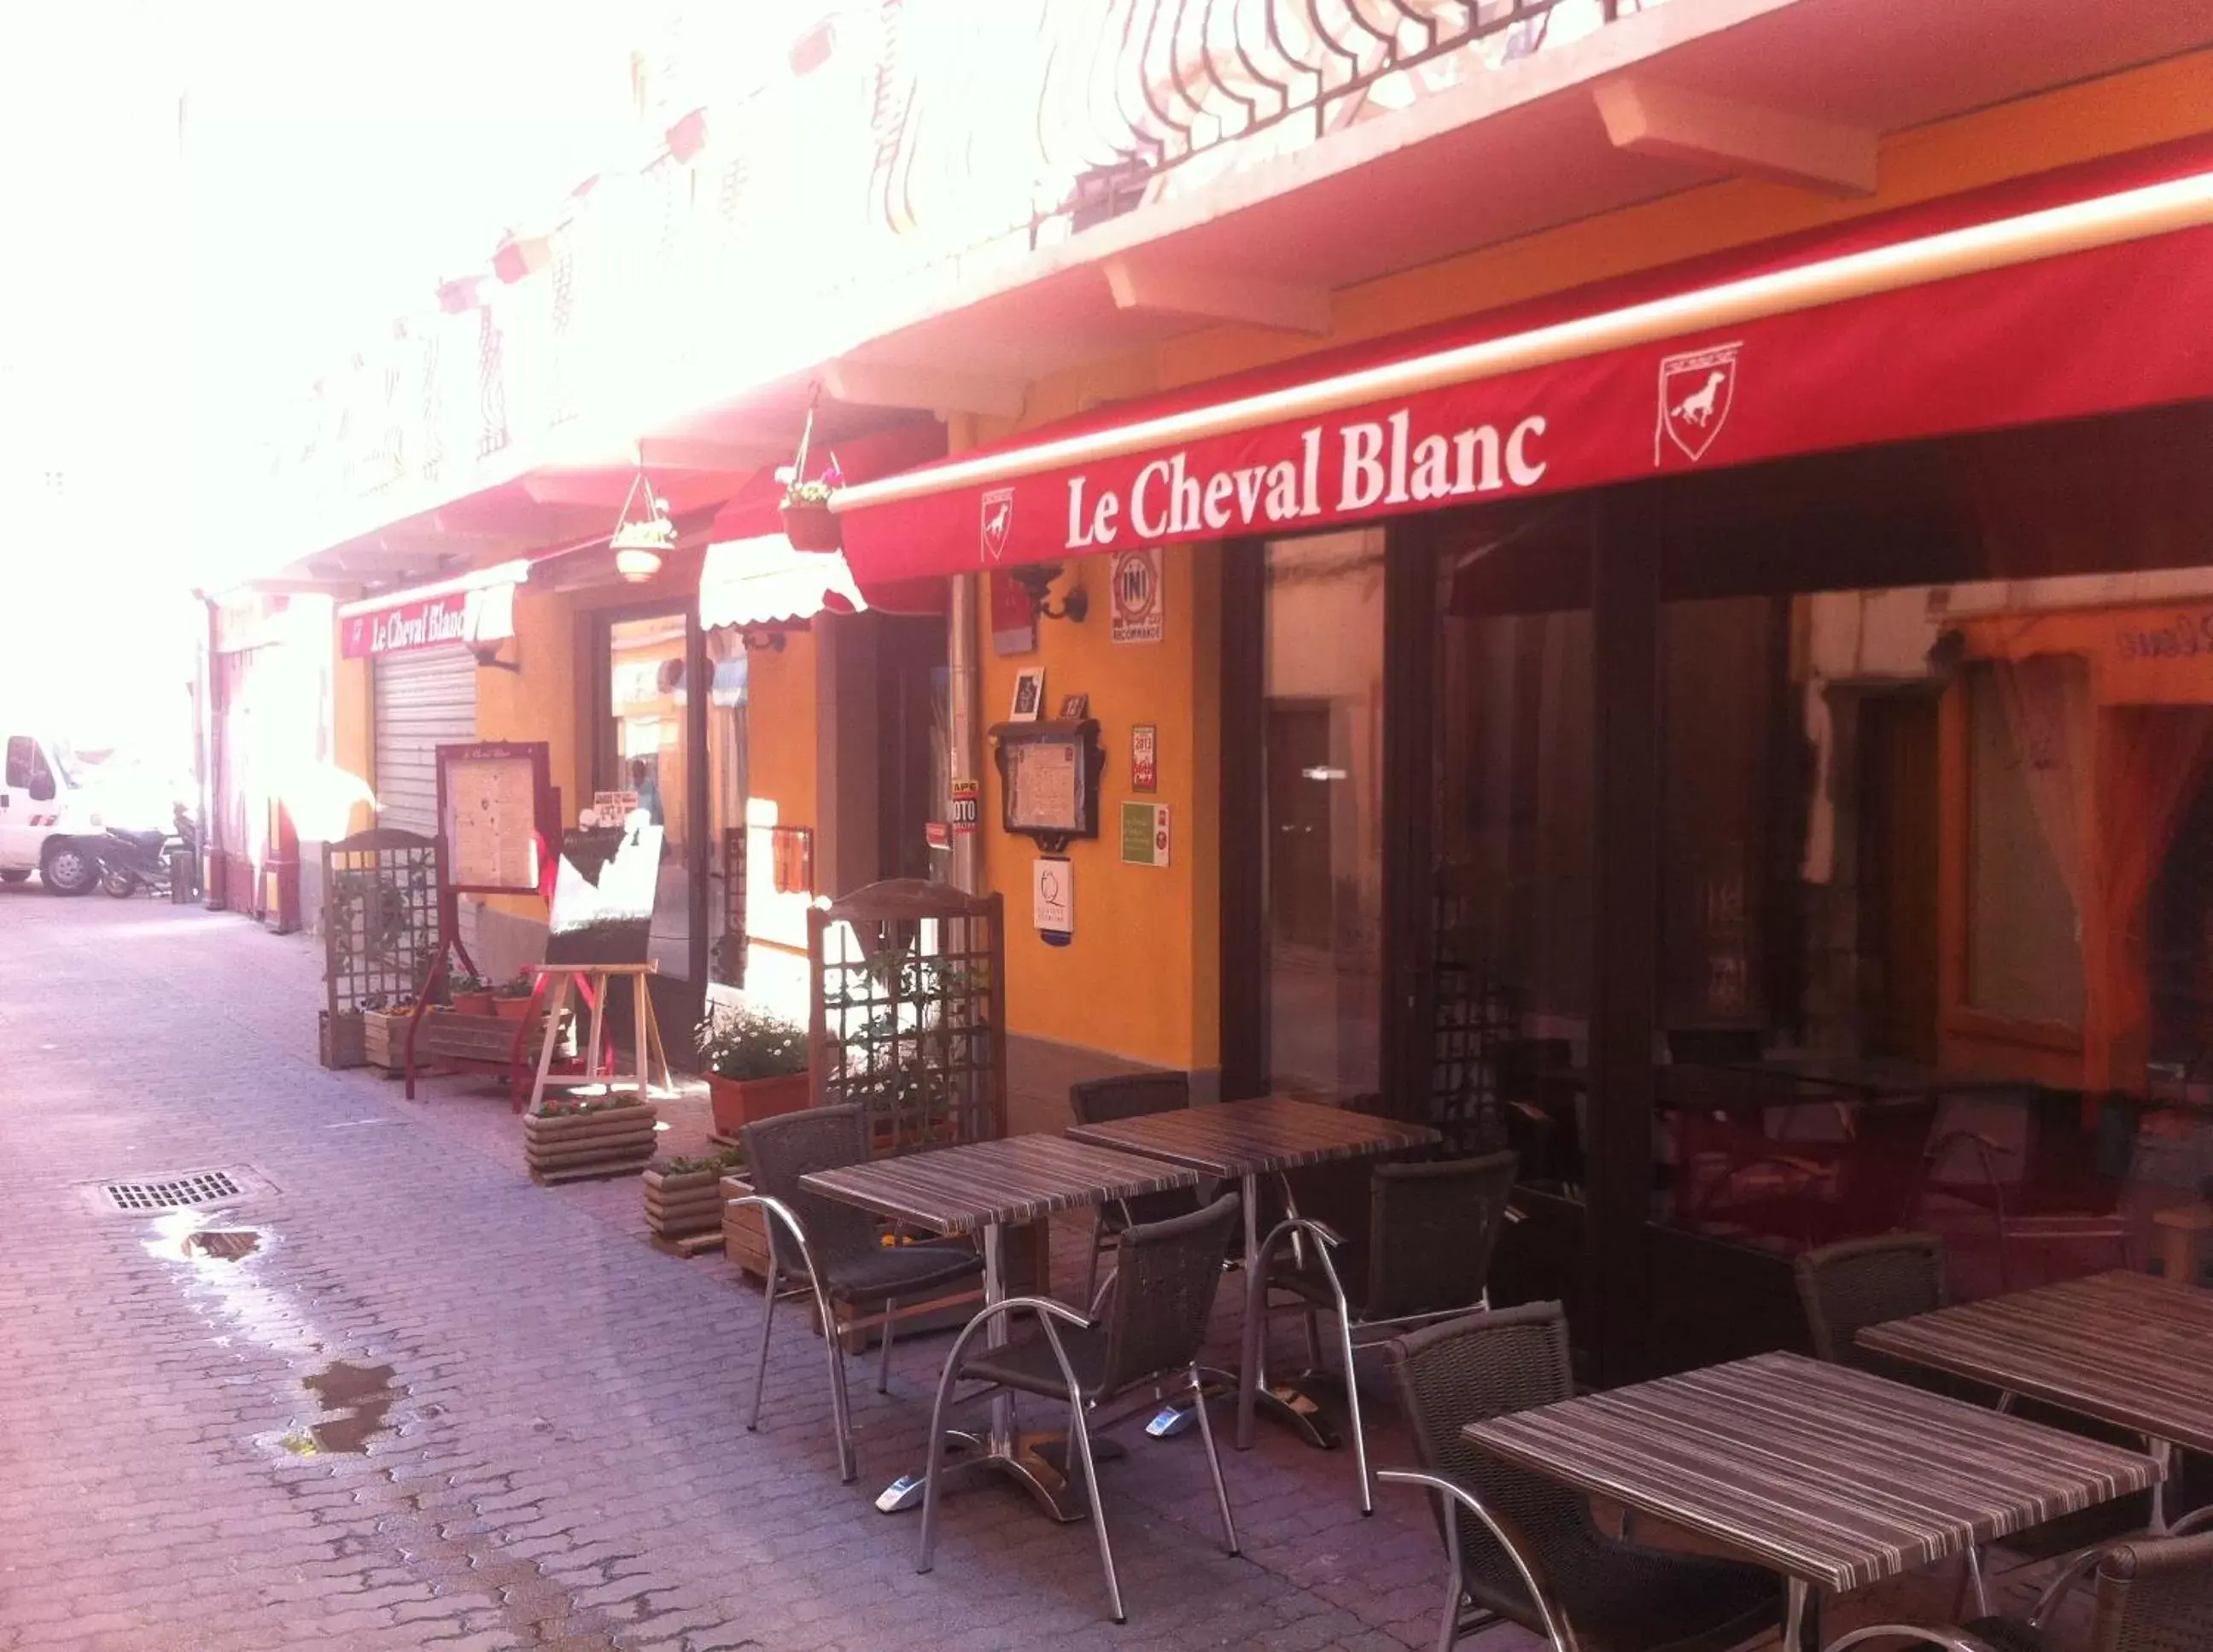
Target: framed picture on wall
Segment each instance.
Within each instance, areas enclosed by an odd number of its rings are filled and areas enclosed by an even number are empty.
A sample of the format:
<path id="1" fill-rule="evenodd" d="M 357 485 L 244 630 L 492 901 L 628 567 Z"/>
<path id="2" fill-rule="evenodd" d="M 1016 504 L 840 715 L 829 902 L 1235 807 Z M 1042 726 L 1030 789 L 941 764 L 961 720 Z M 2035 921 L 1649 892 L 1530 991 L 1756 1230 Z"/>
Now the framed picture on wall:
<path id="1" fill-rule="evenodd" d="M 1046 672 L 1044 667 L 1026 668 L 1017 674 L 1009 717 L 1013 722 L 1034 722 L 1041 716 L 1045 692 Z"/>

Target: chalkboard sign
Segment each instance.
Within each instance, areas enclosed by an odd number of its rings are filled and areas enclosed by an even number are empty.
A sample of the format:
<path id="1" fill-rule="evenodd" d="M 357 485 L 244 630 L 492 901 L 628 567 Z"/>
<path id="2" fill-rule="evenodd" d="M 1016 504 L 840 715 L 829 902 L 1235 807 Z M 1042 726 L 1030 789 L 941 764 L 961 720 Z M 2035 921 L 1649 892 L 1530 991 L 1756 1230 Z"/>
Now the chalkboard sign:
<path id="1" fill-rule="evenodd" d="M 578 830 L 565 834 L 556 875 L 545 962 L 558 965 L 623 965 L 648 963 L 651 924 L 662 853 L 663 828 L 642 822 L 628 828 Z"/>

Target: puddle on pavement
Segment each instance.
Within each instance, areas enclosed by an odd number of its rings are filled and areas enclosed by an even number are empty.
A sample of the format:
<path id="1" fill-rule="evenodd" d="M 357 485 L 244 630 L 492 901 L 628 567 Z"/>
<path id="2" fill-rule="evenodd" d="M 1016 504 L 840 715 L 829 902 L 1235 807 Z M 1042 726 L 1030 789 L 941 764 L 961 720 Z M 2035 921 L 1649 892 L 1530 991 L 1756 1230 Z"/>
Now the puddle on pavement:
<path id="1" fill-rule="evenodd" d="M 320 1399 L 325 1411 L 342 1414 L 287 1435 L 279 1443 L 296 1454 L 365 1454 L 372 1437 L 387 1430 L 392 1405 L 406 1396 L 407 1388 L 393 1381 L 393 1368 L 389 1365 L 364 1366 L 337 1360 L 320 1371 L 302 1379 L 302 1386 Z M 304 1432 L 305 1449 L 300 1443 Z"/>

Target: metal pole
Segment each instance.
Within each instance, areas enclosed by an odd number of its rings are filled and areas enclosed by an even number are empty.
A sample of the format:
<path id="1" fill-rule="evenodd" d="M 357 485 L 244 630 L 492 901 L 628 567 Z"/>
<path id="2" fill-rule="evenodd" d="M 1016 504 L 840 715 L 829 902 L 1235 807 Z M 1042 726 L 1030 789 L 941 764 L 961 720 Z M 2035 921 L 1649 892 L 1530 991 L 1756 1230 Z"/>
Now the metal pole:
<path id="1" fill-rule="evenodd" d="M 977 655 L 977 576 L 963 575 L 950 577 L 948 627 L 949 765 L 954 780 L 980 780 L 980 687 Z M 949 880 L 954 887 L 969 893 L 981 893 L 980 829 L 952 832 Z"/>

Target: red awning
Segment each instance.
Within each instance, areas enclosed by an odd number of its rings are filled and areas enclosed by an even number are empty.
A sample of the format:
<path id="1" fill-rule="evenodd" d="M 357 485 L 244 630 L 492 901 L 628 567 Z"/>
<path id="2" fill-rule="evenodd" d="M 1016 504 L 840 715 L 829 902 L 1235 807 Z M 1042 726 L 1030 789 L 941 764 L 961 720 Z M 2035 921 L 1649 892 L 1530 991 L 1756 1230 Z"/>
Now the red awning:
<path id="1" fill-rule="evenodd" d="M 1181 540 L 1300 532 L 1461 503 L 1576 489 L 1823 451 L 2094 415 L 2213 396 L 2213 139 L 2200 138 L 1962 194 L 1409 334 L 1348 346 L 1098 412 L 943 463 L 844 489 L 837 500 L 848 562 L 871 600 L 879 583 Z"/>

